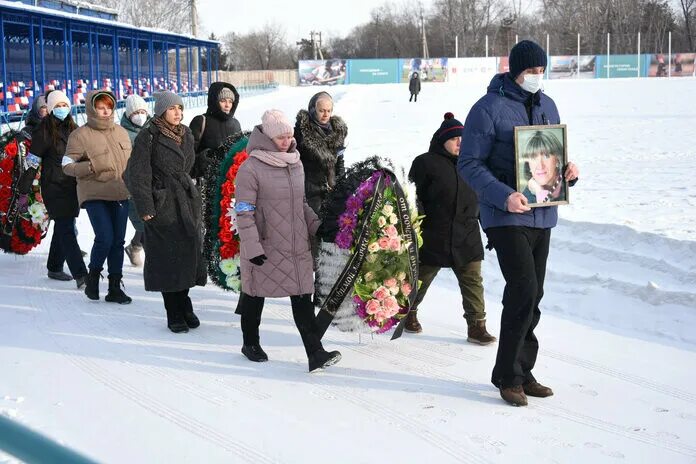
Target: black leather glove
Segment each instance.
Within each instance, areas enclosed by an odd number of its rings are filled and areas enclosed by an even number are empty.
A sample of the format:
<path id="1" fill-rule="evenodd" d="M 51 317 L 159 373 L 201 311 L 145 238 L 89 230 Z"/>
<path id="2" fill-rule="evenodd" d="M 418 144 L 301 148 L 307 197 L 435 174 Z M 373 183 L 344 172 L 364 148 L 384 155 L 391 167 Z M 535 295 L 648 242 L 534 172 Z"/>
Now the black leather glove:
<path id="1" fill-rule="evenodd" d="M 263 254 L 250 259 L 250 262 L 258 266 L 259 266 L 263 265 L 265 260 L 267 260 L 267 258 L 265 254 Z"/>

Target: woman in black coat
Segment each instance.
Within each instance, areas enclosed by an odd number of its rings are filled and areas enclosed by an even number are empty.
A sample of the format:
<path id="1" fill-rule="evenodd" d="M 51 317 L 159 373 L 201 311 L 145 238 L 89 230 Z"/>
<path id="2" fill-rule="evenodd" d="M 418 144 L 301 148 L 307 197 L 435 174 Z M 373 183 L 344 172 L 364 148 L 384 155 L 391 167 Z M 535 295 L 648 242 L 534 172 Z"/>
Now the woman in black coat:
<path id="1" fill-rule="evenodd" d="M 294 133 L 305 174 L 305 191 L 307 202 L 318 215 L 322 203 L 328 192 L 335 186 L 336 180 L 345 173 L 343 153 L 345 149 L 345 139 L 348 131 L 347 126 L 341 118 L 333 115 L 333 100 L 327 92 L 318 92 L 309 101 L 308 110 L 300 110 L 297 115 Z"/>
<path id="2" fill-rule="evenodd" d="M 168 326 L 172 332 L 188 332 L 188 328 L 196 328 L 201 324 L 194 313 L 191 300 L 188 296 L 189 288 L 206 283 L 206 266 L 202 249 L 202 210 L 201 197 L 190 175 L 195 164 L 194 139 L 189 128 L 181 124 L 183 113 L 183 102 L 180 96 L 168 91 L 155 94 L 155 115 L 150 124 L 138 134 L 124 176 L 125 181 L 139 215 L 144 221 L 144 245 L 145 251 L 144 274 L 145 289 L 162 293 L 167 316 Z"/>
<path id="3" fill-rule="evenodd" d="M 30 153 L 41 159 L 42 168 L 40 182 L 42 197 L 50 218 L 54 221 L 54 230 L 49 252 L 47 264 L 49 278 L 66 281 L 76 279 L 78 289 L 83 287 L 87 270 L 77 240 L 75 229 L 75 219 L 79 214 L 79 207 L 75 178 L 64 174 L 62 164 L 69 135 L 77 126 L 71 116 L 69 100 L 63 92 L 55 90 L 49 94 L 47 107 L 50 111 L 33 131 Z M 66 261 L 72 276 L 65 273 L 62 268 Z"/>
<path id="4" fill-rule="evenodd" d="M 409 102 L 413 101 L 417 103 L 417 98 L 419 93 L 421 89 L 421 82 L 418 73 L 414 72 L 409 82 L 409 86 L 410 96 Z"/>
<path id="5" fill-rule="evenodd" d="M 208 107 L 205 114 L 194 117 L 189 125 L 195 141 L 195 152 L 199 153 L 217 148 L 224 142 L 226 138 L 241 131 L 240 123 L 234 116 L 239 103 L 239 94 L 234 86 L 225 82 L 215 82 L 210 85 L 208 93 Z"/>
<path id="6" fill-rule="evenodd" d="M 407 317 L 405 330 L 412 332 L 421 332 L 422 328 L 417 318 L 417 311 L 431 283 L 441 268 L 451 268 L 458 280 L 461 292 L 465 318 L 468 326 L 468 341 L 484 345 L 497 340 L 485 330 L 485 309 L 481 271 L 481 262 L 483 258 L 483 249 L 478 220 L 479 210 L 477 194 L 457 173 L 457 162 L 463 126 L 451 113 L 446 113 L 440 128 L 433 135 L 428 152 L 415 158 L 408 177 L 416 186 L 419 213 L 426 215 L 421 228 L 423 243 L 419 251 L 419 278 L 422 282 L 414 305 Z"/>

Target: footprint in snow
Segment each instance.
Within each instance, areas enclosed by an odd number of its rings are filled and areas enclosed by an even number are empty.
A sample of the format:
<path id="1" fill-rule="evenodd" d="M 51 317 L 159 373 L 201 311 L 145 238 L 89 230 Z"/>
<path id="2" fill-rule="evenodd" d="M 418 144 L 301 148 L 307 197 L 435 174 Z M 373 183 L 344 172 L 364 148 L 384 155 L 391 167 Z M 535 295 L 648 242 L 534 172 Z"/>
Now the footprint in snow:
<path id="1" fill-rule="evenodd" d="M 573 384 L 571 386 L 583 394 L 594 397 L 598 396 L 598 392 L 587 387 L 581 384 Z"/>

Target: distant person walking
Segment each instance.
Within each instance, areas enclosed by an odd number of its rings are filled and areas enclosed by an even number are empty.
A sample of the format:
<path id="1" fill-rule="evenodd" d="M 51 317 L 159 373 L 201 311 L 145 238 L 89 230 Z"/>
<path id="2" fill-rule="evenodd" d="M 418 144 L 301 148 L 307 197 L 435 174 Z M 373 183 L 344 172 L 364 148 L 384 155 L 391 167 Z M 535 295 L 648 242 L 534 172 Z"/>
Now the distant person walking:
<path id="1" fill-rule="evenodd" d="M 418 73 L 414 72 L 409 82 L 409 86 L 410 96 L 409 102 L 413 101 L 417 103 L 417 97 L 421 90 L 421 82 Z"/>

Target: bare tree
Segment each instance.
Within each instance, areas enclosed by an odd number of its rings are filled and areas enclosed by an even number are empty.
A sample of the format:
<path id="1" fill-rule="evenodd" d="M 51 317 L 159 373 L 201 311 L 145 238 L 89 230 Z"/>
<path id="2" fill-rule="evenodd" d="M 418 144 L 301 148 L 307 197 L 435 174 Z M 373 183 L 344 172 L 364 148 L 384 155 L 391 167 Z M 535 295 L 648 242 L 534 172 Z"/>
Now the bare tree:
<path id="1" fill-rule="evenodd" d="M 682 10 L 686 37 L 688 42 L 689 52 L 694 50 L 692 30 L 692 16 L 696 15 L 696 0 L 678 0 Z"/>
<path id="2" fill-rule="evenodd" d="M 235 69 L 244 70 L 251 70 L 285 69 L 297 66 L 296 50 L 287 42 L 284 30 L 278 23 L 267 23 L 264 27 L 244 35 L 232 33 L 224 37 L 225 45 L 230 52 L 231 59 L 234 63 Z"/>
<path id="3" fill-rule="evenodd" d="M 103 3 L 108 7 L 116 9 L 119 13 L 119 21 L 127 23 L 139 27 L 157 28 L 179 33 L 183 31 L 187 32 L 191 30 L 190 0 L 105 0 Z"/>

